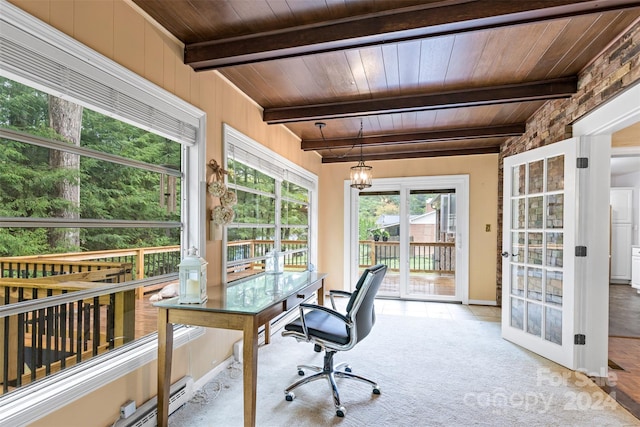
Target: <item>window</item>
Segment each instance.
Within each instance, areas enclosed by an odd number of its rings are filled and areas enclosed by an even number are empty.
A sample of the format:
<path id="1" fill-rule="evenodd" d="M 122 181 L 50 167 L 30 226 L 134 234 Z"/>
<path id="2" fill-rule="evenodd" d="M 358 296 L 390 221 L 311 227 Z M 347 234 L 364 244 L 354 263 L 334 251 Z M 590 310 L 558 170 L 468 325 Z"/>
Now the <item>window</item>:
<path id="1" fill-rule="evenodd" d="M 0 115 L 14 118 L 1 122 L 2 199 L 0 217 L 0 237 L 3 255 L 42 253 L 53 248 L 57 252 L 80 250 L 76 263 L 85 264 L 88 249 L 119 249 L 133 245 L 133 252 L 150 243 L 175 246 L 182 253 L 182 248 L 196 246 L 204 256 L 204 200 L 201 183 L 204 179 L 204 113 L 6 2 L 0 4 L 0 74 L 3 94 L 24 95 L 25 104 L 16 103 Z M 131 293 L 142 284 L 160 284 L 161 280 L 136 281 L 130 269 L 122 278 L 117 273 L 112 292 L 96 289 L 41 295 L 28 312 L 12 304 L 13 295 L 5 291 L 0 307 L 0 322 L 5 325 L 19 325 L 21 316 L 37 316 L 25 330 L 34 335 L 47 336 L 75 328 L 72 336 L 42 340 L 55 343 L 43 359 L 35 350 L 21 363 L 13 363 L 16 352 L 5 353 L 12 369 L 3 369 L 3 395 L 0 399 L 0 411 L 7 422 L 18 425 L 28 424 L 49 411 L 136 369 L 156 358 L 157 346 L 153 335 L 138 336 L 130 315 L 102 309 L 123 297 L 133 304 Z M 68 144 L 39 124 L 47 120 L 39 106 L 51 95 L 82 109 L 82 138 L 86 144 Z M 77 204 L 51 195 L 60 182 L 80 185 L 80 200 Z M 78 168 L 52 168 L 50 162 L 53 152 L 80 162 Z M 77 243 L 51 246 L 51 232 L 78 233 Z M 33 365 L 47 359 L 46 376 L 64 369 L 60 381 L 42 377 Z M 176 346 L 200 334 L 189 333 L 176 332 Z M 41 321 L 52 312 L 56 322 Z M 31 371 L 22 375 L 18 371 L 24 364 Z M 70 350 L 81 357 L 65 357 Z M 6 350 L 9 334 L 1 340 Z M 91 270 L 88 274 L 99 277 L 102 273 Z M 94 356 L 85 362 L 84 351 Z M 108 325 L 105 333 L 95 325 Z M 166 259 L 159 262 L 169 266 L 173 261 Z M 37 289 L 24 293 L 35 297 Z M 60 357 L 55 367 L 51 356 Z M 95 337 L 106 338 L 102 346 Z M 129 343 L 116 349 L 118 341 Z M 28 117 L 27 123 L 19 123 L 22 117 Z M 39 271 L 34 276 L 52 273 Z M 6 393 L 10 381 L 12 392 Z M 28 247 L 18 242 L 31 242 Z M 97 366 L 102 374 L 95 375 Z M 21 388 L 26 382 L 36 382 Z"/>
<path id="2" fill-rule="evenodd" d="M 264 272 L 267 257 L 275 251 L 283 253 L 285 270 L 306 270 L 309 264 L 314 262 L 315 242 L 313 238 L 314 202 L 317 184 L 317 177 L 269 150 L 230 127 L 225 125 L 225 143 L 227 179 L 227 185 L 236 192 L 238 202 L 234 207 L 235 218 L 233 222 L 226 227 L 226 242 L 227 254 L 225 262 L 226 282 Z"/>
<path id="3" fill-rule="evenodd" d="M 0 215 L 7 226 L 0 227 L 0 257 L 39 256 L 66 253 L 110 251 L 122 249 L 180 246 L 181 178 L 181 147 L 178 143 L 14 81 L 0 77 L 0 162 L 3 166 L 0 172 Z M 147 260 L 145 272 L 136 272 L 143 264 L 133 266 L 132 277 L 143 278 L 174 271 L 180 257 L 175 247 L 163 256 Z M 125 260 L 128 256 L 114 252 L 102 258 Z M 60 123 L 51 110 L 60 112 L 65 122 Z M 71 133 L 76 142 L 64 141 L 63 133 L 69 138 Z M 0 277 L 7 277 L 5 270 L 0 272 Z"/>

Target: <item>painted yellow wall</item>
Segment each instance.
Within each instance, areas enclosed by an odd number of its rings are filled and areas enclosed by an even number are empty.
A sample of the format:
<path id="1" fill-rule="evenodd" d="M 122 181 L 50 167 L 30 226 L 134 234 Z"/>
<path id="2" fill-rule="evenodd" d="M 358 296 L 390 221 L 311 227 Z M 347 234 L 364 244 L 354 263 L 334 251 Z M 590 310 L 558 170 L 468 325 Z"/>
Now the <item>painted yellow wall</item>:
<path id="1" fill-rule="evenodd" d="M 300 151 L 300 141 L 282 126 L 269 126 L 263 123 L 261 109 L 243 96 L 216 72 L 195 73 L 182 62 L 182 46 L 151 23 L 127 0 L 10 0 L 13 4 L 206 112 L 207 116 L 207 157 L 203 162 L 213 158 L 220 161 L 222 152 L 222 124 L 226 123 L 320 177 L 319 200 L 319 269 L 329 273 L 329 286 L 340 289 L 343 275 L 343 180 L 348 177 L 349 164 L 334 164 L 322 165 L 317 154 Z M 372 162 L 376 178 L 389 177 L 458 174 L 470 174 L 470 300 L 495 301 L 496 232 L 498 169 L 497 155 L 480 155 L 463 158 L 456 157 Z M 35 426 L 84 426 L 90 419 L 92 425 L 111 425 L 118 416 L 120 405 L 131 398 L 139 405 L 156 394 L 156 364 L 152 363 L 123 378 L 117 380 L 38 421 Z M 208 329 L 204 337 L 177 350 L 174 357 L 173 382 L 187 374 L 197 379 L 230 355 L 232 343 L 239 339 L 238 332 Z M 208 283 L 216 284 L 221 282 L 222 249 L 220 241 L 208 241 L 205 255 L 209 262 Z M 491 232 L 485 232 L 485 224 L 491 224 Z"/>
<path id="2" fill-rule="evenodd" d="M 445 157 L 403 160 L 367 161 L 367 164 L 373 167 L 374 180 L 378 178 L 428 176 L 468 174 L 470 183 L 470 210 L 469 243 L 470 247 L 469 266 L 469 299 L 480 301 L 495 301 L 496 294 L 497 214 L 498 154 L 488 154 L 460 157 Z M 323 164 L 320 176 L 319 215 L 320 246 L 318 263 L 320 269 L 329 273 L 327 280 L 328 286 L 333 289 L 343 289 L 344 259 L 344 205 L 343 188 L 345 179 L 349 179 L 349 168 L 354 164 L 346 163 Z M 491 232 L 485 232 L 485 224 L 490 224 Z"/>
<path id="3" fill-rule="evenodd" d="M 640 123 L 637 123 L 626 128 L 612 134 L 612 147 L 616 148 L 623 147 L 635 147 L 640 146 Z"/>

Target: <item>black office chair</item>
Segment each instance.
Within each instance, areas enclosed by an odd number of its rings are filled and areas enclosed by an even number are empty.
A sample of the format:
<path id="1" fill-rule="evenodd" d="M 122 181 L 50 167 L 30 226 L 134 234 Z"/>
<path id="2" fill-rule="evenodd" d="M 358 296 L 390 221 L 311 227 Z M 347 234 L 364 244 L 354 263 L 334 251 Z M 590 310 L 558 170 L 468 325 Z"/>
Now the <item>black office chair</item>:
<path id="1" fill-rule="evenodd" d="M 323 378 L 327 379 L 331 387 L 337 416 L 343 418 L 347 410 L 341 405 L 335 377 L 353 379 L 372 385 L 374 394 L 380 394 L 380 389 L 377 383 L 366 378 L 351 373 L 351 367 L 346 363 L 341 363 L 334 367 L 333 359 L 336 352 L 349 350 L 368 335 L 375 323 L 374 300 L 376 294 L 386 273 L 387 266 L 379 264 L 365 270 L 359 279 L 353 293 L 342 291 L 330 290 L 330 296 L 333 309 L 313 304 L 300 304 L 300 318 L 286 325 L 282 335 L 295 337 L 298 341 L 313 342 L 315 352 L 325 351 L 323 367 L 304 365 L 297 366 L 299 376 L 303 376 L 307 369 L 318 373 L 300 380 L 288 387 L 285 391 L 286 401 L 292 401 L 295 397 L 292 390 L 304 384 Z M 334 300 L 335 295 L 350 296 L 346 309 L 346 314 L 342 314 L 337 311 Z"/>

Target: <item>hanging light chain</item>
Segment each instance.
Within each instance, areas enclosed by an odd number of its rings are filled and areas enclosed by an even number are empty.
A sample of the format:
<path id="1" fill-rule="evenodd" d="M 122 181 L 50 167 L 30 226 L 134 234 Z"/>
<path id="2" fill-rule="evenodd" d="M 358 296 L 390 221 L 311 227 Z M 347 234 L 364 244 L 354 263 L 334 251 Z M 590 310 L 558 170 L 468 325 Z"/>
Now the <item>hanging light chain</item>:
<path id="1" fill-rule="evenodd" d="M 361 140 L 360 142 L 360 158 L 356 166 L 351 167 L 351 172 L 350 176 L 351 182 L 351 187 L 360 190 L 367 188 L 372 186 L 372 167 L 365 165 L 363 158 L 363 145 Z M 360 129 L 358 135 L 358 139 L 362 139 L 363 135 L 363 124 L 362 119 Z"/>

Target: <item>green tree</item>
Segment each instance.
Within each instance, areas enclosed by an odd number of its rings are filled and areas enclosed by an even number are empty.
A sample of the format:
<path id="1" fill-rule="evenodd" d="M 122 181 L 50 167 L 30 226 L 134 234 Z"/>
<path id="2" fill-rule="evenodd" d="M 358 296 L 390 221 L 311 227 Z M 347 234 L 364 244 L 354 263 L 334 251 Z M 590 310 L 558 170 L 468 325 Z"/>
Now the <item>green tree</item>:
<path id="1" fill-rule="evenodd" d="M 79 218 L 80 190 L 79 172 L 80 168 L 80 155 L 66 151 L 51 149 L 49 153 L 49 163 L 52 171 L 57 177 L 52 195 L 57 202 L 53 207 L 51 214 L 53 217 L 73 220 Z M 50 95 L 48 96 L 49 124 L 50 128 L 57 133 L 64 142 L 79 147 L 83 107 L 78 104 Z M 80 244 L 79 228 L 52 228 L 49 232 L 49 244 L 54 252 L 78 251 Z"/>
<path id="2" fill-rule="evenodd" d="M 79 170 L 58 167 L 49 162 L 51 150 L 38 146 L 0 138 L 0 217 L 47 218 L 58 216 L 60 212 L 69 209 L 88 219 L 163 220 L 179 221 L 179 207 L 173 212 L 168 212 L 159 202 L 164 192 L 160 187 L 160 174 L 85 157 L 81 157 Z M 112 118 L 84 108 L 82 112 L 82 123 L 80 143 L 83 147 L 180 170 L 181 150 L 179 144 Z M 64 139 L 49 126 L 49 104 L 47 95 L 34 89 L 0 77 L 0 126 L 33 135 L 58 140 Z M 179 229 L 170 230 L 142 227 L 110 229 L 86 228 L 80 231 L 80 244 L 84 250 L 93 250 L 174 244 L 179 244 Z M 40 254 L 70 249 L 68 244 L 50 245 L 46 229 L 30 228 L 0 228 L 0 256 Z M 60 196 L 57 187 L 64 181 L 81 183 L 79 208 Z M 180 184 L 178 179 L 177 192 L 179 196 Z"/>

